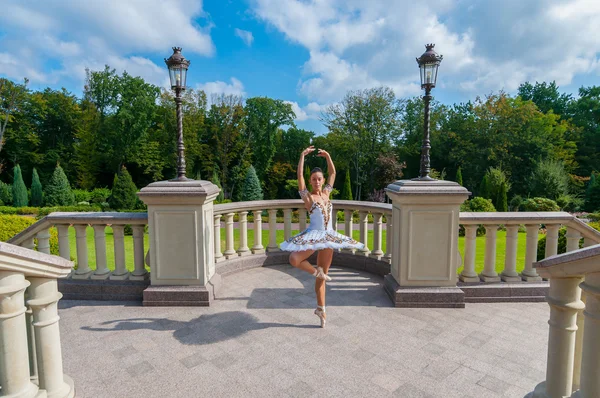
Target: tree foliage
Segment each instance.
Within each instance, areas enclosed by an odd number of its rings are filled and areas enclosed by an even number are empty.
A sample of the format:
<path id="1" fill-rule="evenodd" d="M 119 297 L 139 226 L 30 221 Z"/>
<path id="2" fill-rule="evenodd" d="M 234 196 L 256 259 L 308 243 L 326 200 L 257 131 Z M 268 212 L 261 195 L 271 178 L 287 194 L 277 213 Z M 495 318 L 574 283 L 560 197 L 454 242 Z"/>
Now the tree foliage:
<path id="1" fill-rule="evenodd" d="M 351 185 L 350 171 L 348 168 L 346 171 L 343 188 L 341 194 L 341 198 L 339 199 L 346 200 L 353 200 Z"/>
<path id="2" fill-rule="evenodd" d="M 242 190 L 242 201 L 248 201 L 261 200 L 263 199 L 263 195 L 260 182 L 257 175 L 255 168 L 252 166 L 250 166 L 247 171 L 246 176 Z"/>
<path id="3" fill-rule="evenodd" d="M 36 169 L 34 167 L 32 175 L 31 192 L 31 206 L 36 207 L 42 207 L 43 193 L 42 186 Z"/>
<path id="4" fill-rule="evenodd" d="M 117 210 L 127 210 L 134 209 L 136 205 L 137 197 L 136 193 L 137 189 L 129 173 L 125 167 L 122 167 L 121 172 L 115 175 L 111 195 L 108 200 L 111 208 Z"/>
<path id="5" fill-rule="evenodd" d="M 24 182 L 21 169 L 19 165 L 14 167 L 13 174 L 12 197 L 13 207 L 23 207 L 28 205 L 28 196 L 27 189 Z"/>
<path id="6" fill-rule="evenodd" d="M 75 204 L 75 199 L 68 180 L 68 179 L 59 163 L 57 164 L 49 183 L 46 186 L 44 192 L 44 201 L 46 206 L 67 206 Z"/>

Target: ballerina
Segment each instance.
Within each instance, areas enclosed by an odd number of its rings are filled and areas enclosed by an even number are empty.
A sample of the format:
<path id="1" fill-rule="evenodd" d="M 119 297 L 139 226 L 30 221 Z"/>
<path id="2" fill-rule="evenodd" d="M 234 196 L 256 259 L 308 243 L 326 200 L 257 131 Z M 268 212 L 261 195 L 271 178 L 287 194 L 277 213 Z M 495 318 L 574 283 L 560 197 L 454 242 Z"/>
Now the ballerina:
<path id="1" fill-rule="evenodd" d="M 336 232 L 332 227 L 332 204 L 329 198 L 335 178 L 336 172 L 332 159 L 327 151 L 319 149 L 317 156 L 324 157 L 327 161 L 327 166 L 329 173 L 328 180 L 326 184 L 323 172 L 320 168 L 314 168 L 310 174 L 311 193 L 307 190 L 303 174 L 305 156 L 312 152 L 316 149 L 311 145 L 301 153 L 297 171 L 299 193 L 310 216 L 310 223 L 307 229 L 283 242 L 280 246 L 281 250 L 291 252 L 289 261 L 291 265 L 309 273 L 316 277 L 315 288 L 317 299 L 317 307 L 314 312 L 320 319 L 321 327 L 325 327 L 326 320 L 325 305 L 325 282 L 331 280 L 328 271 L 332 261 L 334 249 L 343 249 L 348 248 L 361 249 L 365 246 L 351 238 Z M 316 251 L 318 251 L 316 269 L 307 260 Z"/>

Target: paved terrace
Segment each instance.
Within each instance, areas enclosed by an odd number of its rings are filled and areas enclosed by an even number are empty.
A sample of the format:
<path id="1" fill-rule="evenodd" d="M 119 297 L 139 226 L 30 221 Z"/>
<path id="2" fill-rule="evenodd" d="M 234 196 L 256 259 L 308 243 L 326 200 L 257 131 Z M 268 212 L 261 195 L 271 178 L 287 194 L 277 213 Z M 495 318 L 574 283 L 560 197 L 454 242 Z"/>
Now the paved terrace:
<path id="1" fill-rule="evenodd" d="M 219 298 L 211 308 L 164 308 L 105 302 L 60 301 L 61 329 L 65 372 L 75 380 L 78 397 L 275 397 L 507 397 L 522 397 L 545 378 L 549 307 L 543 303 L 470 304 L 464 309 L 393 309 L 383 289 L 381 277 L 342 268 L 333 268 L 330 273 L 334 279 L 328 286 L 328 326 L 324 329 L 318 328 L 318 318 L 312 314 L 314 307 L 313 278 L 289 266 L 278 266 L 253 269 L 225 277 Z"/>

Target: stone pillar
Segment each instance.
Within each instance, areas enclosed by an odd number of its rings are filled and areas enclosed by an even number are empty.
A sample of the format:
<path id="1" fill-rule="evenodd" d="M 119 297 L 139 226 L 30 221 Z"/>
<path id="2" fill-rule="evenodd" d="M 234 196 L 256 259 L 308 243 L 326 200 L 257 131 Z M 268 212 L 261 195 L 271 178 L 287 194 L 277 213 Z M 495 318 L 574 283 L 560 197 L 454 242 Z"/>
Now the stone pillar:
<path id="1" fill-rule="evenodd" d="M 421 307 L 460 308 L 464 307 L 464 293 L 457 286 L 457 269 L 459 265 L 458 246 L 459 216 L 460 206 L 470 194 L 465 188 L 454 182 L 448 181 L 424 181 L 402 180 L 389 185 L 386 190 L 392 201 L 394 239 L 392 256 L 391 273 L 385 277 L 385 288 L 396 307 Z"/>
<path id="2" fill-rule="evenodd" d="M 373 213 L 374 238 L 374 242 L 373 246 L 374 250 L 370 253 L 370 257 L 380 260 L 384 254 L 382 250 L 382 221 L 383 213 Z"/>
<path id="3" fill-rule="evenodd" d="M 223 253 L 227 259 L 238 255 L 234 247 L 234 219 L 235 213 L 228 213 L 225 215 L 226 239 L 226 249 L 224 253 Z"/>
<path id="4" fill-rule="evenodd" d="M 254 254 L 265 253 L 264 247 L 262 243 L 262 210 L 253 210 L 254 224 L 253 230 L 254 234 L 254 244 L 252 248 L 252 253 Z"/>
<path id="5" fill-rule="evenodd" d="M 581 366 L 581 370 L 580 389 L 582 397 L 600 397 L 600 378 L 597 376 L 600 368 L 600 272 L 586 274 L 585 282 L 581 284 L 581 289 L 586 293 L 586 307 L 584 312 L 585 322 L 583 337 L 583 350 Z"/>
<path id="6" fill-rule="evenodd" d="M 132 225 L 133 232 L 134 254 L 134 271 L 130 274 L 129 279 L 132 280 L 146 280 L 149 278 L 149 274 L 144 265 L 144 237 L 145 225 Z"/>
<path id="7" fill-rule="evenodd" d="M 58 302 L 62 295 L 58 290 L 57 279 L 32 277 L 30 279 L 31 285 L 29 289 L 30 298 L 27 303 L 33 310 L 33 324 L 35 332 L 35 340 L 39 388 L 46 390 L 48 397 L 72 397 L 74 394 L 73 381 L 63 373 L 62 354 L 59 327 Z"/>
<path id="8" fill-rule="evenodd" d="M 478 225 L 464 225 L 465 231 L 465 243 L 464 266 L 463 270 L 460 276 L 460 280 L 463 282 L 467 282 L 472 283 L 480 282 L 480 278 L 475 271 L 476 247 L 476 240 Z"/>
<path id="9" fill-rule="evenodd" d="M 501 273 L 501 277 L 502 281 L 507 282 L 520 282 L 521 278 L 516 270 L 517 251 L 518 243 L 518 233 L 519 225 L 506 225 L 506 242 L 505 265 L 503 272 Z"/>
<path id="10" fill-rule="evenodd" d="M 280 251 L 276 241 L 277 237 L 277 222 L 276 218 L 277 214 L 277 209 L 268 209 L 269 219 L 269 243 L 267 248 L 267 252 L 276 252 Z"/>
<path id="11" fill-rule="evenodd" d="M 524 270 L 522 271 L 521 276 L 524 281 L 531 282 L 539 282 L 543 280 L 538 274 L 535 268 L 533 268 L 533 263 L 537 261 L 537 252 L 539 224 L 533 224 L 531 225 L 526 225 L 526 254 Z"/>
<path id="12" fill-rule="evenodd" d="M 575 349 L 575 353 L 573 375 L 573 391 L 579 390 L 580 386 L 581 367 L 582 359 L 583 336 L 584 330 L 584 316 L 583 311 L 579 311 L 577 317 L 577 327 Z M 581 237 L 581 233 L 571 227 L 567 227 L 566 239 L 567 243 L 566 251 L 569 252 L 579 249 L 579 244 Z M 581 291 L 581 300 L 585 305 L 586 301 L 585 292 Z"/>
<path id="13" fill-rule="evenodd" d="M 126 267 L 126 258 L 124 240 L 124 225 L 112 225 L 113 234 L 114 242 L 114 248 L 115 268 L 109 278 L 111 280 L 127 280 L 129 276 L 129 273 Z"/>
<path id="14" fill-rule="evenodd" d="M 31 283 L 25 279 L 23 274 L 9 271 L 0 271 L 0 384 L 2 388 L 1 392 L 2 396 L 25 398 L 35 397 L 38 392 L 38 387 L 30 381 L 30 364 L 27 338 L 26 309 L 24 301 L 24 291 Z"/>
<path id="15" fill-rule="evenodd" d="M 486 241 L 485 250 L 484 265 L 484 269 L 480 275 L 481 280 L 484 282 L 500 282 L 500 278 L 495 270 L 496 258 L 497 236 L 498 225 L 485 225 L 486 233 Z"/>
<path id="16" fill-rule="evenodd" d="M 107 279 L 110 275 L 110 271 L 107 265 L 106 247 L 105 226 L 104 224 L 93 224 L 95 248 L 96 260 L 96 271 L 91 275 L 91 279 L 103 280 Z"/>
<path id="17" fill-rule="evenodd" d="M 223 260 L 224 258 L 223 254 L 221 250 L 221 217 L 220 213 L 219 215 L 214 215 L 214 233 L 215 245 L 214 249 L 215 253 L 215 262 L 218 262 Z"/>
<path id="18" fill-rule="evenodd" d="M 546 227 L 546 239 L 545 256 L 546 258 L 557 254 L 558 244 L 558 236 L 560 225 L 556 224 L 547 224 Z"/>
<path id="19" fill-rule="evenodd" d="M 345 235 L 352 238 L 353 234 L 353 218 L 352 220 L 353 211 L 348 209 L 344 209 L 345 231 Z M 343 249 L 342 251 L 350 253 L 354 253 L 355 249 Z"/>
<path id="20" fill-rule="evenodd" d="M 60 257 L 70 261 L 70 255 L 69 230 L 70 224 L 61 224 L 56 226 L 58 234 L 59 253 Z"/>
<path id="21" fill-rule="evenodd" d="M 78 224 L 74 226 L 76 233 L 76 240 L 77 262 L 77 270 L 75 270 L 72 276 L 73 279 L 88 279 L 93 271 L 89 268 L 88 261 L 87 236 L 87 224 Z"/>
<path id="22" fill-rule="evenodd" d="M 247 219 L 248 211 L 240 211 L 239 214 L 240 241 L 240 246 L 237 251 L 239 256 L 246 256 L 252 254 L 248 246 L 248 236 Z"/>
<path id="23" fill-rule="evenodd" d="M 361 256 L 368 256 L 370 252 L 368 245 L 368 217 L 369 213 L 366 211 L 359 211 L 359 241 L 364 244 L 364 248 L 358 251 Z"/>
<path id="24" fill-rule="evenodd" d="M 150 261 L 152 268 L 150 275 L 151 285 L 144 292 L 144 305 L 157 306 L 208 306 L 213 299 L 220 284 L 220 276 L 215 272 L 214 257 L 214 227 L 213 202 L 219 192 L 219 188 L 208 181 L 187 180 L 181 181 L 174 180 L 151 183 L 137 194 L 148 207 Z"/>

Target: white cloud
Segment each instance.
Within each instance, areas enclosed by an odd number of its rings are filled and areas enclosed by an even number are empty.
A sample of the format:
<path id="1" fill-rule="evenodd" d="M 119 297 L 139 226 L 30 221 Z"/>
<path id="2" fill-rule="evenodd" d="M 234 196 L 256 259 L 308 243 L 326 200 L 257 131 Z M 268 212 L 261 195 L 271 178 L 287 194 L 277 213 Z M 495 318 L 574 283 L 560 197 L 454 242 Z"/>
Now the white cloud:
<path id="1" fill-rule="evenodd" d="M 141 54 L 160 54 L 167 58 L 171 53 L 171 47 L 175 45 L 183 47 L 184 54 L 194 53 L 204 56 L 212 56 L 216 50 L 210 36 L 211 23 L 204 20 L 205 15 L 202 9 L 202 0 L 127 0 L 82 1 L 76 0 L 48 0 L 40 2 L 8 0 L 3 3 L 3 11 L 0 15 L 0 24 L 10 27 L 5 32 L 1 49 L 5 54 L 0 64 L 0 73 L 13 78 L 29 77 L 32 82 L 46 84 L 73 79 L 72 83 L 82 85 L 85 74 L 85 67 L 95 70 L 102 69 L 108 64 L 120 73 L 125 69 L 131 74 L 139 76 L 154 84 L 163 85 L 166 71 L 164 64 L 158 65 Z M 10 61 L 16 57 L 20 63 L 28 66 L 17 71 Z M 47 64 L 53 65 L 53 69 L 48 69 Z"/>
<path id="2" fill-rule="evenodd" d="M 234 77 L 230 78 L 231 83 L 227 83 L 222 81 L 218 81 L 203 83 L 197 85 L 197 89 L 202 90 L 206 93 L 208 98 L 213 94 L 220 95 L 218 94 L 233 95 L 244 97 L 247 94 L 245 93 L 243 83 Z"/>
<path id="3" fill-rule="evenodd" d="M 235 28 L 235 35 L 240 38 L 241 38 L 244 43 L 248 46 L 251 46 L 253 42 L 254 38 L 252 32 Z"/>
<path id="4" fill-rule="evenodd" d="M 295 120 L 299 122 L 309 120 L 318 120 L 322 113 L 330 104 L 323 105 L 313 102 L 308 103 L 306 106 L 302 107 L 295 101 L 285 101 L 283 102 L 291 104 L 293 110 L 296 116 Z"/>
<path id="5" fill-rule="evenodd" d="M 302 68 L 304 73 L 298 85 L 299 92 L 311 100 L 326 102 L 338 100 L 349 90 L 384 85 L 392 87 L 399 96 L 408 96 L 420 93 L 419 75 L 415 60 L 424 50 L 424 43 L 436 42 L 436 51 L 444 55 L 438 82 L 439 87 L 471 93 L 502 89 L 513 92 L 524 81 L 556 80 L 558 84 L 569 84 L 577 74 L 598 73 L 600 48 L 600 3 L 596 0 L 556 0 L 538 1 L 500 0 L 481 2 L 474 0 L 433 0 L 425 2 L 402 2 L 401 6 L 393 5 L 387 0 L 254 0 L 254 11 L 257 17 L 281 31 L 289 40 L 306 48 L 311 56 Z"/>
<path id="6" fill-rule="evenodd" d="M 284 103 L 286 103 L 291 104 L 293 112 L 295 113 L 296 117 L 295 121 L 303 121 L 308 119 L 308 116 L 306 112 L 299 106 L 297 102 L 291 101 L 284 101 Z"/>

